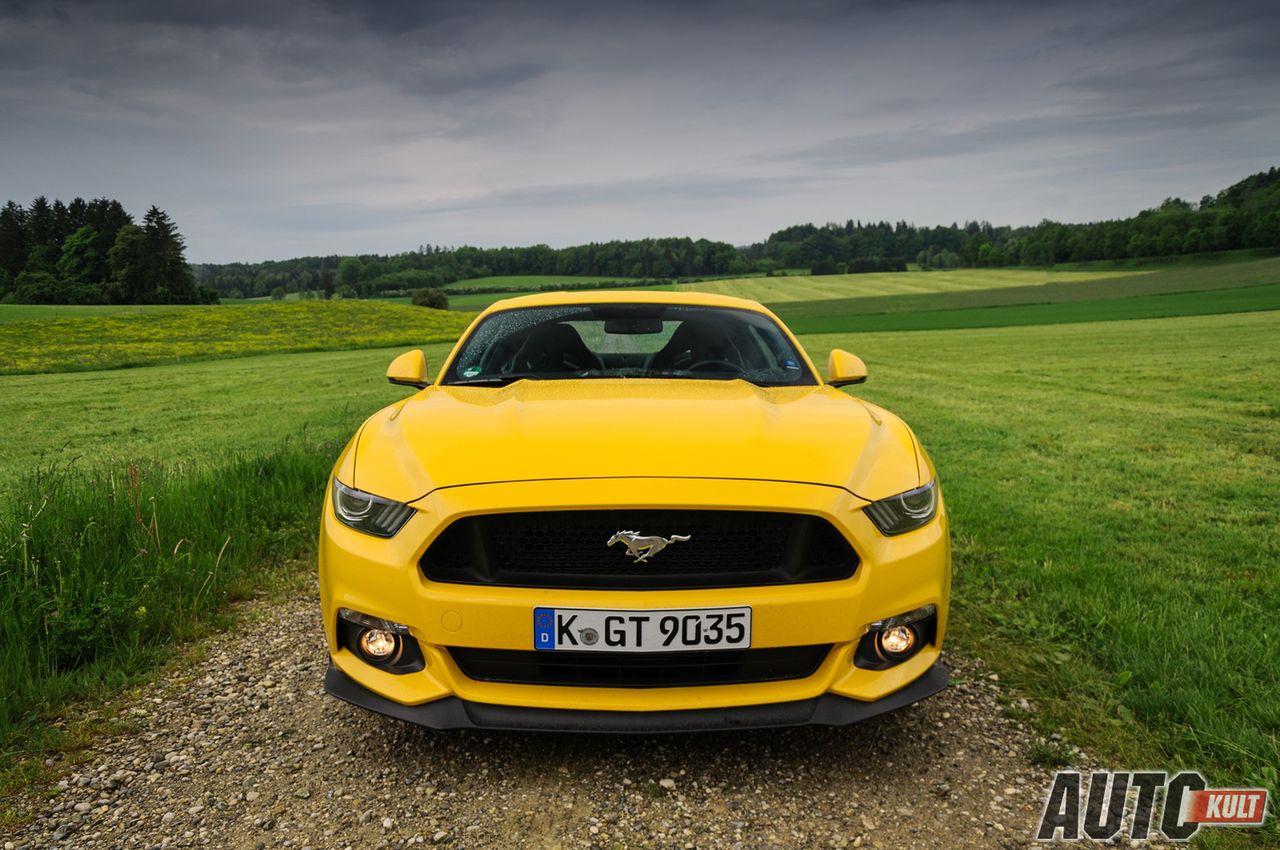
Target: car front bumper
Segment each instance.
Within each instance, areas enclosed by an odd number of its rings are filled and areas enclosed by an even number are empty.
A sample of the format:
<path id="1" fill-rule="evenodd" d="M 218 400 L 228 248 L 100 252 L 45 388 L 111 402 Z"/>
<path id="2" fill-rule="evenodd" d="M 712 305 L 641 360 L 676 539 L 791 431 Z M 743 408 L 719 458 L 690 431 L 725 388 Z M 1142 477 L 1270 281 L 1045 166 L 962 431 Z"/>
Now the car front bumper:
<path id="1" fill-rule="evenodd" d="M 940 661 L 905 688 L 869 703 L 830 694 L 789 702 L 714 708 L 656 711 L 607 711 L 587 709 L 533 708 L 472 702 L 451 696 L 420 705 L 406 706 L 371 692 L 331 663 L 325 676 L 325 690 L 334 697 L 376 713 L 436 730 L 472 729 L 613 734 L 655 734 L 801 726 L 846 726 L 903 708 L 935 694 L 946 687 L 950 677 Z"/>
<path id="2" fill-rule="evenodd" d="M 329 693 L 377 712 L 435 728 L 577 729 L 617 732 L 850 723 L 917 701 L 946 686 L 946 673 L 939 663 L 948 610 L 951 559 L 944 508 L 929 526 L 895 538 L 882 536 L 860 509 L 867 503 L 838 488 L 782 482 L 655 479 L 632 478 L 503 483 L 442 489 L 414 503 L 417 513 L 393 539 L 372 538 L 339 524 L 326 501 L 320 543 L 320 592 L 332 666 L 325 682 Z M 711 508 L 806 513 L 826 518 L 847 537 L 861 559 L 856 574 L 845 580 L 761 587 L 672 590 L 563 590 L 431 582 L 417 565 L 434 538 L 454 519 L 475 514 L 529 510 L 581 509 L 585 506 Z M 449 653 L 450 646 L 532 651 L 534 607 L 609 608 L 696 608 L 751 606 L 753 648 L 831 645 L 825 659 L 809 677 L 780 681 L 676 687 L 583 687 L 477 681 L 464 675 Z M 339 644 L 336 612 L 342 607 L 406 625 L 424 653 L 425 670 L 399 675 L 372 666 Z M 855 667 L 852 656 L 869 623 L 932 604 L 937 608 L 936 638 L 907 660 L 883 671 Z"/>

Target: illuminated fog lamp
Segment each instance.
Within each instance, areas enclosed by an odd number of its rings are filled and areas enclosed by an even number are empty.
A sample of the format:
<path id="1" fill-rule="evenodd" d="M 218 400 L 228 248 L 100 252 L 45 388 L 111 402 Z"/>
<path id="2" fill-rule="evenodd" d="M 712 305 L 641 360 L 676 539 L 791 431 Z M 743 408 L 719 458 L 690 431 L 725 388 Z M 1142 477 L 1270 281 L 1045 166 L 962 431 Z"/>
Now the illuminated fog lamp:
<path id="1" fill-rule="evenodd" d="M 360 632 L 358 639 L 358 646 L 362 654 L 371 660 L 378 661 L 387 661 L 398 651 L 399 641 L 395 634 L 381 629 L 365 629 Z"/>
<path id="2" fill-rule="evenodd" d="M 917 642 L 916 630 L 910 626 L 895 626 L 879 633 L 878 641 L 883 654 L 889 657 L 906 655 L 913 650 Z"/>

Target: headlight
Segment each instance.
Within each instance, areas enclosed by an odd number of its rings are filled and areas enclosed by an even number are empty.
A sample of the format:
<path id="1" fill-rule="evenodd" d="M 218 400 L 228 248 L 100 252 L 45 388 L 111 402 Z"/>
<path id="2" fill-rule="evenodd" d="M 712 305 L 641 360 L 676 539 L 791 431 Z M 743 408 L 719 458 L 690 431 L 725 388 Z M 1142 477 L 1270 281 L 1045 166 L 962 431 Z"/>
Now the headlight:
<path id="1" fill-rule="evenodd" d="M 935 517 L 938 504 L 936 479 L 923 486 L 867 505 L 863 510 L 883 534 L 890 536 L 901 534 L 922 527 Z"/>
<path id="2" fill-rule="evenodd" d="M 335 515 L 344 524 L 358 531 L 380 537 L 388 538 L 394 536 L 412 515 L 414 509 L 406 504 L 386 499 L 345 486 L 335 478 L 333 482 L 333 503 Z"/>

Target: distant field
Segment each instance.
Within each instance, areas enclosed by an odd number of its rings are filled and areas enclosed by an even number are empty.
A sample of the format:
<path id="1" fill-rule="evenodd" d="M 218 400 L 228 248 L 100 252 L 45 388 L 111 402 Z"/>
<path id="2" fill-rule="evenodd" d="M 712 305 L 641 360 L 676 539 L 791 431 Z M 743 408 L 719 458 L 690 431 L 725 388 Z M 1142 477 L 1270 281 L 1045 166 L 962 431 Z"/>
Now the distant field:
<path id="1" fill-rule="evenodd" d="M 534 289 L 516 291 L 506 291 L 495 293 L 468 293 L 460 294 L 453 292 L 448 292 L 450 310 L 472 312 L 478 312 L 498 301 L 530 294 L 534 294 L 544 290 Z M 609 291 L 638 289 L 639 290 L 669 290 L 671 285 L 656 284 L 631 287 L 610 287 Z M 412 300 L 406 297 L 378 299 L 385 302 L 408 304 Z"/>
<path id="2" fill-rule="evenodd" d="M 1056 303 L 909 312 L 820 316 L 787 319 L 787 324 L 797 333 L 816 333 L 926 330 L 1056 324 L 1280 310 L 1280 283 L 1209 291 L 1200 291 L 1121 298 L 1097 299 Z"/>
<path id="3" fill-rule="evenodd" d="M 73 318 L 129 315 L 143 313 L 163 313 L 191 309 L 190 305 L 46 305 L 0 304 L 0 325 L 15 322 L 33 321 L 54 318 Z"/>
<path id="4" fill-rule="evenodd" d="M 492 276 L 456 281 L 444 286 L 444 290 L 473 288 L 504 287 L 516 290 L 538 290 L 546 287 L 567 284 L 577 284 L 597 282 L 605 282 L 610 283 L 631 280 L 631 278 L 592 275 L 586 276 L 556 275 L 509 275 L 505 276 Z"/>
<path id="5" fill-rule="evenodd" d="M 834 316 L 932 311 L 1030 304 L 1066 303 L 1090 300 L 1237 288 L 1280 282 L 1280 258 L 1215 266 L 1177 268 L 1136 275 L 1126 275 L 1086 281 L 933 293 L 783 302 L 772 307 L 785 321 L 809 318 L 830 318 Z"/>
<path id="6" fill-rule="evenodd" d="M 1054 268 L 1061 271 L 1146 270 L 1199 267 L 1251 261 L 1276 257 L 1280 250 L 1276 249 L 1243 249 L 1241 250 L 1198 253 L 1161 257 L 1125 258 L 1117 260 L 1102 260 L 1057 264 Z"/>
<path id="7" fill-rule="evenodd" d="M 1093 271 L 1071 272 L 995 269 L 966 269 L 951 271 L 880 273 L 847 275 L 744 278 L 675 285 L 676 290 L 710 292 L 747 298 L 767 303 L 855 298 L 859 297 L 932 293 L 1037 285 L 1051 282 L 1068 283 L 1116 276 L 1114 272 Z"/>
<path id="8" fill-rule="evenodd" d="M 276 352 L 354 349 L 453 341 L 473 318 L 465 314 L 369 301 L 307 301 L 284 304 L 194 307 L 181 310 L 142 312 L 86 318 L 59 318 L 0 324 L 0 374 L 96 370 L 193 359 L 214 359 Z"/>

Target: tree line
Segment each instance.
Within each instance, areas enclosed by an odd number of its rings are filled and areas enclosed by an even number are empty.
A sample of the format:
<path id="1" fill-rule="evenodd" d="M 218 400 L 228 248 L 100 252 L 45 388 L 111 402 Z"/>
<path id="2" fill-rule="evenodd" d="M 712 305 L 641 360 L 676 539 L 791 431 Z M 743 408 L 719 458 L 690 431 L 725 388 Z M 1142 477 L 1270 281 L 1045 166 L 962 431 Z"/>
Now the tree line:
<path id="1" fill-rule="evenodd" d="M 1186 254 L 1260 248 L 1280 248 L 1280 169 L 1273 167 L 1193 203 L 1175 197 L 1130 218 L 1072 225 L 1046 220 L 1032 227 L 996 227 L 985 221 L 938 227 L 918 227 L 909 223 L 847 221 L 819 226 L 812 224 L 797 225 L 772 233 L 766 241 L 742 249 L 745 256 L 754 263 L 767 259 L 779 267 L 850 266 L 864 259 L 909 258 L 924 269 L 968 267 L 1051 266 L 1058 263 L 1169 257 Z"/>
<path id="2" fill-rule="evenodd" d="M 377 255 L 308 257 L 259 263 L 202 264 L 195 266 L 197 280 L 229 298 L 269 296 L 278 288 L 286 293 L 322 290 L 325 296 L 370 297 L 405 294 L 414 289 L 438 287 L 461 280 L 508 275 L 536 275 L 578 277 L 620 277 L 669 280 L 673 278 L 744 274 L 751 271 L 750 264 L 738 249 L 727 243 L 685 237 L 619 241 L 555 248 L 545 245 L 495 248 L 420 246 L 417 250 L 391 256 Z"/>
<path id="3" fill-rule="evenodd" d="M 102 198 L 87 201 L 78 197 L 68 203 L 39 196 L 26 207 L 9 200 L 0 211 L 0 300 L 7 302 L 58 304 L 180 304 L 217 302 L 216 290 L 196 285 L 194 273 L 184 256 L 185 242 L 172 219 L 162 210 L 152 205 L 139 225 L 117 200 Z"/>

